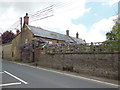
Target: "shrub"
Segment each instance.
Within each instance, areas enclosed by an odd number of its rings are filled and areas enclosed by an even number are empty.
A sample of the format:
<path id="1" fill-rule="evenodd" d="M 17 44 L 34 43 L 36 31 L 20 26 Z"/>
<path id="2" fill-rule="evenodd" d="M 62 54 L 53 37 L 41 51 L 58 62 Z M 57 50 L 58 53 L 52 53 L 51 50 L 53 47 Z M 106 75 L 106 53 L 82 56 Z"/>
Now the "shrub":
<path id="1" fill-rule="evenodd" d="M 73 72 L 73 66 L 65 66 L 64 68 L 63 66 L 63 71 L 68 71 Z"/>

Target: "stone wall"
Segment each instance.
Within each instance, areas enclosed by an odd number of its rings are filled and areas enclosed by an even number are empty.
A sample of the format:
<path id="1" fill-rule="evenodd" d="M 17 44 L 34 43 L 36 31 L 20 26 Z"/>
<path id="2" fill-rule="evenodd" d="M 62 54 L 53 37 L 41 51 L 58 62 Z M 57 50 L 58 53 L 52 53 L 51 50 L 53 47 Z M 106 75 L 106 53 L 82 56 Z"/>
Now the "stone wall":
<path id="1" fill-rule="evenodd" d="M 2 45 L 0 43 L 0 59 L 2 56 Z"/>
<path id="2" fill-rule="evenodd" d="M 12 41 L 12 60 L 19 60 L 20 58 L 20 46 L 21 34 L 17 35 Z"/>
<path id="3" fill-rule="evenodd" d="M 39 66 L 51 68 L 63 70 L 66 70 L 79 73 L 81 74 L 85 74 L 94 76 L 103 77 L 111 79 L 118 79 L 118 56 L 120 56 L 120 54 L 104 54 L 106 53 L 102 54 L 39 54 L 41 53 L 40 51 L 38 55 L 38 51 L 35 57 L 35 58 L 37 61 L 37 63 Z"/>
<path id="4" fill-rule="evenodd" d="M 12 44 L 10 43 L 6 43 L 8 44 L 4 44 L 2 47 L 3 52 L 2 55 L 3 53 L 3 58 L 6 59 L 11 60 L 12 58 Z"/>

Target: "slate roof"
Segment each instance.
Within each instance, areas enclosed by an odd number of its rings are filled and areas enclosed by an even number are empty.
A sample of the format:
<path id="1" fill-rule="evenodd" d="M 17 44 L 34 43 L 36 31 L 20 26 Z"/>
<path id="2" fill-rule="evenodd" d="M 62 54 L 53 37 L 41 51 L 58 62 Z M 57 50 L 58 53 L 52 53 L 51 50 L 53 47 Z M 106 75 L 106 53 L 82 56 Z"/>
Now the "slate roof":
<path id="1" fill-rule="evenodd" d="M 79 38 L 72 37 L 62 34 L 56 32 L 45 30 L 41 28 L 33 27 L 35 26 L 26 25 L 34 34 L 36 36 L 40 36 L 41 37 L 53 39 L 60 40 L 67 42 L 75 42 L 79 44 L 82 43 L 86 43 L 81 39 L 77 39 Z"/>

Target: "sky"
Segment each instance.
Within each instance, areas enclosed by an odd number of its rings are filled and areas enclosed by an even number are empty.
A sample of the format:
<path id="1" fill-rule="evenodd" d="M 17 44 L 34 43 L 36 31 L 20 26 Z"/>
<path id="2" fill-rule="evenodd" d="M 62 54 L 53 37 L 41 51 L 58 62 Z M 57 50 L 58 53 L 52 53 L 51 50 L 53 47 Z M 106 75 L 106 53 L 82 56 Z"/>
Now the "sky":
<path id="1" fill-rule="evenodd" d="M 118 4 L 119 0 L 0 0 L 0 33 L 2 33 L 6 31 L 7 30 L 12 30 L 15 34 L 15 29 L 21 27 L 17 25 L 19 25 L 20 17 L 24 17 L 27 12 L 30 15 L 36 13 L 36 12 L 52 5 L 53 5 L 53 12 L 50 13 L 54 16 L 52 16 L 41 20 L 33 21 L 32 22 L 32 18 L 29 18 L 30 20 L 29 24 L 33 26 L 41 27 L 50 31 L 58 32 L 59 33 L 66 34 L 66 30 L 70 30 L 69 31 L 70 36 L 76 37 L 76 33 L 78 32 L 79 34 L 79 38 L 83 39 L 84 40 L 88 43 L 93 42 L 102 42 L 106 40 L 106 36 L 105 34 L 111 30 L 114 24 L 113 19 L 116 19 L 117 17 L 118 11 L 119 9 Z"/>

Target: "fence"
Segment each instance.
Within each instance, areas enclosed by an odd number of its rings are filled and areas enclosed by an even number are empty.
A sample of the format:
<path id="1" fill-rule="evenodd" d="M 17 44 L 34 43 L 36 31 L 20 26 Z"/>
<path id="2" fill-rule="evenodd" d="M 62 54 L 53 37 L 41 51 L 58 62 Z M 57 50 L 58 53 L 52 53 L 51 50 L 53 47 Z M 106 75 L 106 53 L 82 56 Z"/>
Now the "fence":
<path id="1" fill-rule="evenodd" d="M 98 42 L 92 43 L 78 44 L 65 45 L 65 44 L 59 46 L 55 45 L 51 45 L 45 49 L 45 52 L 48 53 L 118 53 L 119 51 L 119 43 L 115 41 L 112 41 L 108 42 Z"/>
<path id="2" fill-rule="evenodd" d="M 26 45 L 22 50 L 22 59 L 32 61 L 34 61 L 35 56 L 34 54 L 38 55 L 38 56 L 43 53 L 46 54 L 115 54 L 120 53 L 119 43 L 115 41 L 108 41 L 110 42 L 106 41 L 108 42 L 97 42 L 93 43 L 77 44 L 73 43 L 59 44 L 61 43 L 53 44 L 43 44 L 43 47 L 40 43 L 40 46 L 34 47 L 30 45 Z"/>

